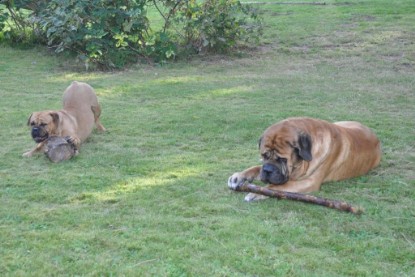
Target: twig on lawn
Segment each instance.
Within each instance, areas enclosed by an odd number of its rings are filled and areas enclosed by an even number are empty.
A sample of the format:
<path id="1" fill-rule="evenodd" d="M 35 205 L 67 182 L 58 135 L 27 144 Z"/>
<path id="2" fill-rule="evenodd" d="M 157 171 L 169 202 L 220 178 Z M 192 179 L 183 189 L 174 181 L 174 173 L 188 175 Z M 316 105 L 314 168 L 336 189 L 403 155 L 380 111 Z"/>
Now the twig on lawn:
<path id="1" fill-rule="evenodd" d="M 159 260 L 158 258 L 154 258 L 156 259 L 151 259 L 142 261 L 137 263 L 132 266 L 134 267 L 139 266 L 143 264 Z"/>
<path id="2" fill-rule="evenodd" d="M 273 190 L 263 187 L 257 186 L 253 184 L 245 184 L 235 188 L 236 191 L 250 192 L 260 194 L 274 198 L 283 199 L 294 200 L 314 204 L 324 206 L 330 208 L 352 213 L 355 214 L 360 214 L 364 212 L 361 208 L 355 207 L 348 203 L 341 201 L 328 199 L 300 193 L 296 193 L 281 191 Z"/>
<path id="3" fill-rule="evenodd" d="M 406 237 L 404 233 L 400 233 L 402 236 L 408 243 L 411 247 L 415 249 L 414 244 L 415 243 L 411 242 L 411 240 L 410 240 Z"/>

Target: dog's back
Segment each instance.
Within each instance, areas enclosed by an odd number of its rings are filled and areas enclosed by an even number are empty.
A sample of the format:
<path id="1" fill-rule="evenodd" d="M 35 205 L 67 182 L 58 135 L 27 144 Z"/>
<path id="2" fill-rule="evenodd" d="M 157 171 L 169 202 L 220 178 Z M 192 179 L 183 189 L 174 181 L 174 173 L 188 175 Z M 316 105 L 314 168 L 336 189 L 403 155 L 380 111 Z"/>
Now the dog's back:
<path id="1" fill-rule="evenodd" d="M 76 120 L 78 125 L 77 134 L 83 142 L 91 133 L 93 129 L 95 123 L 95 119 L 93 111 L 93 107 L 100 107 L 95 93 L 92 87 L 86 83 L 74 81 L 65 91 L 63 95 L 63 109 L 68 113 L 73 116 Z"/>
<path id="2" fill-rule="evenodd" d="M 381 159 L 381 152 L 380 141 L 371 129 L 358 122 L 350 121 L 343 121 L 334 123 L 342 134 L 343 139 L 341 149 L 343 150 L 337 155 L 345 155 L 341 159 L 335 158 L 334 161 L 341 160 L 342 164 L 337 165 L 339 166 L 332 165 L 332 171 L 325 181 L 339 180 L 359 176 L 365 174 L 379 164 Z"/>

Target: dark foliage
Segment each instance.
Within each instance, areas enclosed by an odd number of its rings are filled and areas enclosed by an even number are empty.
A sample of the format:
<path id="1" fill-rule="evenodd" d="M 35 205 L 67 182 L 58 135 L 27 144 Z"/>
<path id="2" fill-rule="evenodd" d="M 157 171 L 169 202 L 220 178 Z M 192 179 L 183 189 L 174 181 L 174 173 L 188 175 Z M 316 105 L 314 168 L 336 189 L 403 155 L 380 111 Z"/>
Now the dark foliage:
<path id="1" fill-rule="evenodd" d="M 120 68 L 128 64 L 135 62 L 140 58 L 153 62 L 163 62 L 181 55 L 186 55 L 202 52 L 218 52 L 225 53 L 243 43 L 251 43 L 259 38 L 261 31 L 261 22 L 255 11 L 249 5 L 242 5 L 238 0 L 207 0 L 203 2 L 192 0 L 119 0 L 110 1 L 98 0 L 53 0 L 49 1 L 3 0 L 0 5 L 0 30 L 3 40 L 15 44 L 45 44 L 52 48 L 58 53 L 65 52 L 74 53 L 88 67 L 92 65 L 107 69 L 112 68 Z M 149 8 L 157 9 L 164 21 L 161 30 L 155 31 L 151 28 L 147 13 Z"/>

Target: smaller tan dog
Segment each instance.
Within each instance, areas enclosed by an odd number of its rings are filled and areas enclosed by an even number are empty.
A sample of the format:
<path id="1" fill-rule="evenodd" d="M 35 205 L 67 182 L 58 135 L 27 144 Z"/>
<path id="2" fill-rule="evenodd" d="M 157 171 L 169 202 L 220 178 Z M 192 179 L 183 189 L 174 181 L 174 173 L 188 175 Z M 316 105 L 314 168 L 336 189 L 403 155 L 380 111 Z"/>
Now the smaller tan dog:
<path id="1" fill-rule="evenodd" d="M 101 108 L 99 104 L 95 93 L 92 87 L 86 83 L 74 81 L 65 91 L 63 95 L 63 109 L 59 111 L 42 111 L 32 113 L 28 120 L 28 124 L 31 128 L 31 136 L 37 144 L 33 149 L 23 154 L 24 157 L 30 157 L 35 153 L 44 153 L 47 140 L 50 136 L 68 137 L 68 141 L 74 145 L 77 150 L 79 150 L 81 143 L 87 139 L 93 130 L 94 124 L 101 131 L 105 131 L 104 127 L 100 122 L 99 118 L 101 113 Z"/>

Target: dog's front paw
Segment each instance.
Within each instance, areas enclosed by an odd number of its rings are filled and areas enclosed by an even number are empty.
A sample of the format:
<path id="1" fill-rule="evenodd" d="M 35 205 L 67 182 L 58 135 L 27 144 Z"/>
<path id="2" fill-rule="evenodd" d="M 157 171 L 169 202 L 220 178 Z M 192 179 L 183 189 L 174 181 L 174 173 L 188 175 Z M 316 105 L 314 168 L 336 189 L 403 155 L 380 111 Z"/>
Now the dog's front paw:
<path id="1" fill-rule="evenodd" d="M 71 144 L 74 149 L 77 150 L 79 149 L 79 146 L 81 142 L 79 138 L 78 137 L 70 136 L 66 136 L 64 139 L 70 144 Z"/>
<path id="2" fill-rule="evenodd" d="M 70 145 L 75 151 L 76 152 L 78 151 L 77 144 L 74 142 L 76 142 L 76 138 L 74 138 L 70 136 L 68 136 L 64 137 L 64 138 L 69 145 L 70 143 Z"/>
<path id="3" fill-rule="evenodd" d="M 29 151 L 24 153 L 23 152 L 22 157 L 32 157 L 33 153 L 32 151 Z"/>
<path id="4" fill-rule="evenodd" d="M 238 173 L 235 173 L 231 176 L 229 177 L 228 182 L 228 187 L 233 190 L 236 190 L 241 186 L 247 181 L 247 177 L 246 179 L 240 172 L 236 172 Z"/>
<path id="5" fill-rule="evenodd" d="M 249 202 L 261 200 L 269 198 L 270 197 L 263 195 L 254 193 L 250 193 L 245 196 L 245 201 Z"/>

